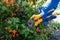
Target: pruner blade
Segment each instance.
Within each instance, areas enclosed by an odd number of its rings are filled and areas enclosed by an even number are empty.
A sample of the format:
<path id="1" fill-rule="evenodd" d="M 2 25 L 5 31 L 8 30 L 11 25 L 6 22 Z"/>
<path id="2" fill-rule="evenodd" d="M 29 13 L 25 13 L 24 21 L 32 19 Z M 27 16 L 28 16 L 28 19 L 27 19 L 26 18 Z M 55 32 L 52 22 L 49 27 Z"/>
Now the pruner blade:
<path id="1" fill-rule="evenodd" d="M 34 20 L 31 18 L 30 18 L 27 23 L 27 26 L 31 28 L 34 24 Z"/>

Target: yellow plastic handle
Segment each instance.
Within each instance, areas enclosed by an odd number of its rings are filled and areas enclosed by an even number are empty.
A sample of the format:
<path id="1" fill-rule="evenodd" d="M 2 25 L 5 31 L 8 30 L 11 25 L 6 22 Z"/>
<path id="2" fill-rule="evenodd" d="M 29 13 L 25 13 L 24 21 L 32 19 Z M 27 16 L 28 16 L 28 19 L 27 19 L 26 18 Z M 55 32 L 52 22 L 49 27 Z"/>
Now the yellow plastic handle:
<path id="1" fill-rule="evenodd" d="M 43 21 L 42 19 L 37 19 L 39 20 L 35 22 L 34 25 L 35 26 L 39 26 L 37 25 Z"/>
<path id="2" fill-rule="evenodd" d="M 33 18 L 35 20 L 36 20 L 42 17 L 42 13 L 38 14 L 40 15 L 35 15 L 35 14 L 30 18 Z"/>

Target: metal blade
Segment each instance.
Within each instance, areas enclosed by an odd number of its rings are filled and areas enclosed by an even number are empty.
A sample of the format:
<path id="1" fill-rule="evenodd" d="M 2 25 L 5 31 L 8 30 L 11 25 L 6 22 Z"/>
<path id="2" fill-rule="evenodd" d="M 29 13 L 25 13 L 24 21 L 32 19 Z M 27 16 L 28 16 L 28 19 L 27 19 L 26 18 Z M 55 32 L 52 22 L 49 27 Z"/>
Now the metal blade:
<path id="1" fill-rule="evenodd" d="M 31 28 L 34 24 L 34 20 L 31 18 L 30 18 L 27 23 L 28 27 L 30 27 Z"/>

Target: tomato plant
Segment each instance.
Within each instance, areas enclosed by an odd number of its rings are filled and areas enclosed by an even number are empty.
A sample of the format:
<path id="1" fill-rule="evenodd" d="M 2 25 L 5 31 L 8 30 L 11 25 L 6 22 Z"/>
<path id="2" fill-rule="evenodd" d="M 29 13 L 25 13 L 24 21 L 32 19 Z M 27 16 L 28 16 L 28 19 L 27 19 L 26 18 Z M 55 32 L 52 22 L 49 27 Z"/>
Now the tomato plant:
<path id="1" fill-rule="evenodd" d="M 38 12 L 38 7 L 43 4 L 46 0 L 42 1 L 42 0 L 41 1 L 37 0 L 1 0 L 0 3 L 0 40 L 45 40 L 46 39 L 47 40 L 48 38 L 48 36 L 51 32 L 48 26 L 44 26 L 41 24 L 40 23 L 38 27 L 34 27 L 34 25 L 32 28 L 28 28 L 28 26 L 26 24 L 28 20 L 33 14 L 37 14 Z M 37 28 L 38 28 L 38 29 L 37 30 Z"/>

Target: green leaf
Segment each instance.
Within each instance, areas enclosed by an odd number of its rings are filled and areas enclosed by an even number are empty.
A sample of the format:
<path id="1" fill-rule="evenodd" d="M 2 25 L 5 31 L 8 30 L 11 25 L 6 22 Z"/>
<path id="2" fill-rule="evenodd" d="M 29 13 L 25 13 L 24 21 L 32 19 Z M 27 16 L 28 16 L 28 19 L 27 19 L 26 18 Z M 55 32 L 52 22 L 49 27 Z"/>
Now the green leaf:
<path id="1" fill-rule="evenodd" d="M 2 6 L 2 10 L 6 10 L 6 7 L 4 6 Z"/>

